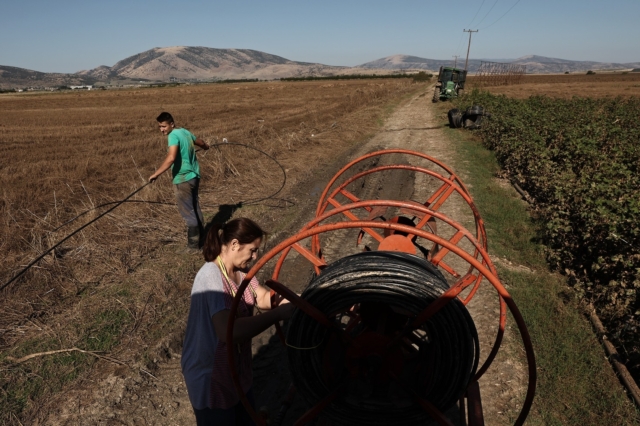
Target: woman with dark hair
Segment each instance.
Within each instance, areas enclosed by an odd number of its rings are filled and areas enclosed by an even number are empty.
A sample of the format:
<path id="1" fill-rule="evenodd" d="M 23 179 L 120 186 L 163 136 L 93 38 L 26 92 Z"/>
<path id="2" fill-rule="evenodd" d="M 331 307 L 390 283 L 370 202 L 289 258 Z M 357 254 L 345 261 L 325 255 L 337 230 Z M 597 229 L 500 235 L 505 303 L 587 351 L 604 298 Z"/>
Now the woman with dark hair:
<path id="1" fill-rule="evenodd" d="M 246 218 L 237 218 L 222 226 L 214 225 L 207 234 L 203 250 L 206 262 L 196 275 L 192 289 L 190 309 L 181 362 L 183 373 L 198 425 L 254 425 L 252 420 L 242 405 L 234 385 L 228 363 L 227 344 L 235 345 L 235 364 L 238 368 L 241 385 L 249 401 L 253 404 L 251 358 L 251 339 L 275 323 L 290 318 L 294 306 L 288 303 L 271 310 L 270 292 L 253 278 L 242 296 L 233 330 L 233 342 L 227 342 L 227 327 L 232 302 L 251 262 L 256 259 L 258 250 L 265 232 L 254 222 Z M 259 311 L 260 315 L 253 316 L 254 307 Z"/>

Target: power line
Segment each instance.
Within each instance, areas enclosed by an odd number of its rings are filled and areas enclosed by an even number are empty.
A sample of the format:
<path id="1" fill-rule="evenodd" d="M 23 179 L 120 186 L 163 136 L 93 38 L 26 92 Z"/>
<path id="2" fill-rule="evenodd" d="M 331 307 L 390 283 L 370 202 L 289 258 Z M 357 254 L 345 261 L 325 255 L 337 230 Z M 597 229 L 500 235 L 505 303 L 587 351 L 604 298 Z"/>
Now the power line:
<path id="1" fill-rule="evenodd" d="M 477 10 L 474 16 L 471 21 L 466 27 L 471 27 L 471 25 L 476 18 L 478 14 L 482 8 L 486 0 L 482 0 L 482 2 L 480 6 Z M 464 36 L 462 35 L 461 35 L 457 48 L 455 49 L 455 53 L 460 53 L 460 49 L 462 41 Z M 495 7 L 495 2 L 494 5 Z"/>
<path id="2" fill-rule="evenodd" d="M 517 0 L 515 4 L 510 8 L 499 18 L 491 24 L 486 27 L 485 27 L 481 29 L 486 29 L 490 27 L 499 21 L 515 7 L 521 0 Z"/>
<path id="3" fill-rule="evenodd" d="M 496 0 L 492 6 L 482 19 L 481 21 L 476 24 L 479 25 L 483 22 L 493 9 L 497 3 L 499 1 L 497 0 Z"/>
<path id="4" fill-rule="evenodd" d="M 469 24 L 468 23 L 467 27 L 471 27 L 471 25 L 477 16 L 479 12 L 484 4 L 485 0 L 483 0 L 480 6 L 476 12 L 473 18 Z"/>
<path id="5" fill-rule="evenodd" d="M 457 47 L 454 52 L 456 53 L 460 53 L 460 49 L 462 41 L 463 41 L 464 35 L 465 34 L 461 35 L 460 40 L 459 38 L 459 43 Z"/>

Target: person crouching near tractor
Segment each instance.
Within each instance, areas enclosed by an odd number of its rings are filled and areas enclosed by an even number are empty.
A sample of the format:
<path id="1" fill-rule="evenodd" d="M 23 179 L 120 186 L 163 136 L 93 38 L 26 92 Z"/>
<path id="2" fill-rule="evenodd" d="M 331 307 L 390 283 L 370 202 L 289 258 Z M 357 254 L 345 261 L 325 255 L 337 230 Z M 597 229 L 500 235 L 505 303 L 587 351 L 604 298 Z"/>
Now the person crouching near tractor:
<path id="1" fill-rule="evenodd" d="M 197 273 L 192 288 L 190 306 L 181 360 L 182 371 L 198 425 L 232 426 L 241 425 L 255 425 L 240 400 L 233 381 L 228 358 L 228 345 L 232 345 L 235 362 L 244 394 L 255 408 L 252 389 L 252 360 L 251 339 L 277 322 L 290 318 L 295 307 L 284 299 L 279 307 L 271 309 L 271 292 L 259 284 L 256 278 L 252 278 L 239 303 L 233 330 L 232 341 L 227 341 L 227 330 L 232 303 L 251 263 L 255 260 L 264 235 L 263 230 L 254 222 L 246 218 L 238 218 L 228 222 L 223 226 L 215 223 L 207 234 L 203 250 L 206 262 Z M 261 314 L 254 316 L 254 308 Z"/>
<path id="2" fill-rule="evenodd" d="M 209 150 L 209 145 L 201 139 L 197 137 L 185 128 L 176 128 L 174 120 L 171 114 L 163 111 L 157 118 L 158 125 L 162 134 L 168 137 L 168 153 L 162 164 L 149 178 L 149 183 L 153 182 L 163 173 L 171 167 L 172 172 L 174 188 L 178 209 L 187 226 L 187 247 L 191 249 L 199 249 L 204 235 L 204 219 L 199 205 L 198 192 L 200 177 L 200 171 L 194 146 L 198 146 L 205 150 Z"/>

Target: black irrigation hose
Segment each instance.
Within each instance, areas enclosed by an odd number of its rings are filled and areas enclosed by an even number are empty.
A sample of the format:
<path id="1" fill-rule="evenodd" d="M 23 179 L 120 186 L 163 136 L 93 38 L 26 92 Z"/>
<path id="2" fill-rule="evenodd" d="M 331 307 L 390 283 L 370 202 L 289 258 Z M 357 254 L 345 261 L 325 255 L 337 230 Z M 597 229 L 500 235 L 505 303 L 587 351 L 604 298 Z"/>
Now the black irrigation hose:
<path id="1" fill-rule="evenodd" d="M 411 425 L 427 423 L 431 418 L 411 397 L 416 394 L 432 403 L 443 413 L 455 404 L 464 393 L 477 368 L 479 353 L 479 342 L 474 323 L 465 306 L 455 298 L 444 307 L 414 333 L 414 349 L 407 347 L 395 353 L 395 358 L 372 354 L 354 361 L 353 350 L 361 346 L 341 342 L 333 332 L 298 309 L 291 318 L 287 332 L 288 358 L 294 384 L 301 396 L 312 406 L 338 389 L 338 396 L 323 411 L 336 425 Z M 443 276 L 433 265 L 418 257 L 403 253 L 378 251 L 361 253 L 341 259 L 325 268 L 309 285 L 302 294 L 303 298 L 330 318 L 344 325 L 348 317 L 345 312 L 355 305 L 363 321 L 349 333 L 354 338 L 372 331 L 391 337 L 403 330 L 417 314 L 449 288 Z M 392 364 L 398 379 L 379 380 Z"/>
<path id="2" fill-rule="evenodd" d="M 125 198 L 112 207 L 95 218 L 82 226 L 64 238 L 56 244 L 42 253 L 35 259 L 31 262 L 17 274 L 6 283 L 0 287 L 0 291 L 1 291 L 23 274 L 45 256 L 70 238 L 79 232 L 104 216 L 125 202 L 131 197 L 146 187 L 150 183 L 147 183 L 137 189 Z"/>
<path id="3" fill-rule="evenodd" d="M 256 199 L 252 199 L 245 201 L 240 202 L 239 204 L 246 205 L 254 204 L 268 199 L 272 199 L 276 195 L 283 189 L 286 183 L 286 172 L 284 168 L 274 157 L 259 149 L 248 145 L 237 143 L 230 142 L 226 143 L 222 143 L 218 144 L 210 145 L 211 147 L 215 146 L 219 146 L 232 145 L 243 146 L 252 149 L 261 153 L 266 156 L 272 160 L 278 165 L 282 172 L 283 176 L 283 180 L 281 185 L 273 194 L 260 198 Z"/>
<path id="4" fill-rule="evenodd" d="M 104 207 L 115 204 L 119 205 L 123 203 L 121 199 L 121 201 L 115 201 L 102 204 L 94 207 L 83 212 L 59 226 L 51 231 L 47 231 L 50 233 L 56 232 L 65 226 L 73 222 L 86 214 L 98 209 Z M 170 203 L 160 202 L 141 200 L 126 200 L 125 203 L 136 203 L 155 204 L 168 205 L 175 206 L 175 203 Z"/>
<path id="5" fill-rule="evenodd" d="M 52 231 L 52 233 L 71 223 L 86 214 L 96 209 L 110 205 L 114 205 L 113 206 L 92 220 L 82 226 L 68 235 L 52 247 L 43 252 L 18 273 L 7 282 L 0 287 L 1 291 L 22 275 L 45 256 L 70 238 L 74 235 L 126 202 L 141 202 L 159 204 L 165 204 L 160 202 L 156 202 L 137 200 L 127 201 L 134 195 L 150 184 L 146 183 L 122 200 L 119 201 L 102 204 L 86 211 L 69 220 Z M 280 192 L 284 187 L 286 183 L 286 172 L 284 168 L 274 157 L 259 149 L 245 144 L 235 143 L 226 143 L 211 144 L 210 147 L 214 147 L 227 145 L 242 146 L 258 151 L 272 160 L 279 166 L 283 174 L 283 180 L 281 185 L 276 192 L 266 197 L 241 202 L 242 205 L 252 204 L 272 198 Z"/>
<path id="6" fill-rule="evenodd" d="M 245 144 L 230 142 L 232 143 L 219 143 L 210 145 L 210 147 L 224 146 L 227 145 L 241 146 L 249 148 L 259 152 L 275 162 L 281 170 L 283 174 L 283 180 L 281 186 L 271 195 L 261 198 L 239 202 L 238 204 L 245 205 L 251 205 L 275 197 L 284 187 L 286 183 L 286 172 L 284 168 L 274 157 L 259 149 Z M 70 219 L 50 232 L 55 232 L 85 215 L 97 209 L 114 204 L 122 205 L 122 201 L 115 201 L 101 204 L 83 212 L 71 219 Z M 172 203 L 156 202 L 140 200 L 132 200 L 126 202 L 137 203 L 143 203 L 167 205 L 173 206 L 176 205 Z M 214 207 L 218 205 L 212 205 L 204 206 L 201 207 Z"/>

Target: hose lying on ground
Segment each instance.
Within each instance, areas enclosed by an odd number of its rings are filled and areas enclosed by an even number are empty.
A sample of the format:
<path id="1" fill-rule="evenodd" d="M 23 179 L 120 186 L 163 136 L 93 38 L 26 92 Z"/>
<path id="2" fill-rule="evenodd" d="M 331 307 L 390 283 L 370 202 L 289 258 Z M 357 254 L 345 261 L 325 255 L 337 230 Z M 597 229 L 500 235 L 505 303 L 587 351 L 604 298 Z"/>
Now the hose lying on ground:
<path id="1" fill-rule="evenodd" d="M 134 195 L 150 184 L 147 183 L 137 189 L 125 198 L 109 209 L 98 216 L 92 220 L 88 222 L 64 238 L 56 244 L 48 249 L 37 257 L 18 273 L 6 283 L 0 287 L 0 292 L 18 278 L 39 261 L 45 256 L 73 236 L 82 230 L 106 215 L 125 202 Z"/>
<path id="2" fill-rule="evenodd" d="M 282 182 L 279 188 L 273 193 L 265 197 L 254 199 L 245 200 L 238 203 L 244 206 L 257 203 L 265 200 L 274 198 L 284 187 L 286 183 L 286 172 L 284 168 L 274 157 L 259 149 L 245 144 L 231 142 L 231 143 L 224 142 L 226 143 L 221 143 L 209 145 L 212 148 L 222 146 L 242 146 L 257 151 L 272 160 L 281 169 L 283 176 Z M 122 201 L 116 201 L 101 204 L 85 211 L 68 220 L 50 232 L 55 232 L 85 215 L 97 209 L 115 204 L 122 204 Z M 157 202 L 140 200 L 128 200 L 125 202 L 134 203 L 142 203 L 157 204 L 175 206 L 174 203 Z M 218 206 L 204 205 L 201 207 L 216 207 Z"/>
<path id="3" fill-rule="evenodd" d="M 165 204 L 160 202 L 156 202 L 139 200 L 128 200 L 134 195 L 150 184 L 146 183 L 133 192 L 122 200 L 113 202 L 105 203 L 83 212 L 54 229 L 52 233 L 71 223 L 88 213 L 102 207 L 113 205 L 113 206 L 90 221 L 74 231 L 65 237 L 60 241 L 39 255 L 25 267 L 15 275 L 7 282 L 0 287 L 0 292 L 4 289 L 37 263 L 48 254 L 74 235 L 98 220 L 126 202 L 140 202 L 158 204 Z M 259 152 L 266 156 L 275 162 L 281 170 L 283 174 L 283 178 L 282 183 L 278 189 L 272 194 L 268 196 L 256 199 L 239 202 L 242 205 L 254 204 L 275 197 L 284 187 L 286 183 L 286 172 L 284 168 L 274 157 L 259 149 L 245 144 L 224 142 L 226 143 L 211 144 L 210 147 L 228 146 L 242 146 Z"/>
<path id="4" fill-rule="evenodd" d="M 397 339 L 417 315 L 449 288 L 443 276 L 433 265 L 418 257 L 404 253 L 376 251 L 346 257 L 328 266 L 309 285 L 301 296 L 339 325 L 349 337 L 347 341 L 300 310 L 296 311 L 290 321 L 286 337 L 289 363 L 295 387 L 308 404 L 313 406 L 334 392 L 338 395 L 323 411 L 335 425 L 407 425 L 424 424 L 431 418 L 416 401 L 415 396 L 428 401 L 443 412 L 453 406 L 464 393 L 477 368 L 479 352 L 479 343 L 474 323 L 464 305 L 458 299 L 453 299 L 424 324 L 407 335 L 407 339 Z M 353 324 L 354 314 L 361 318 Z"/>

